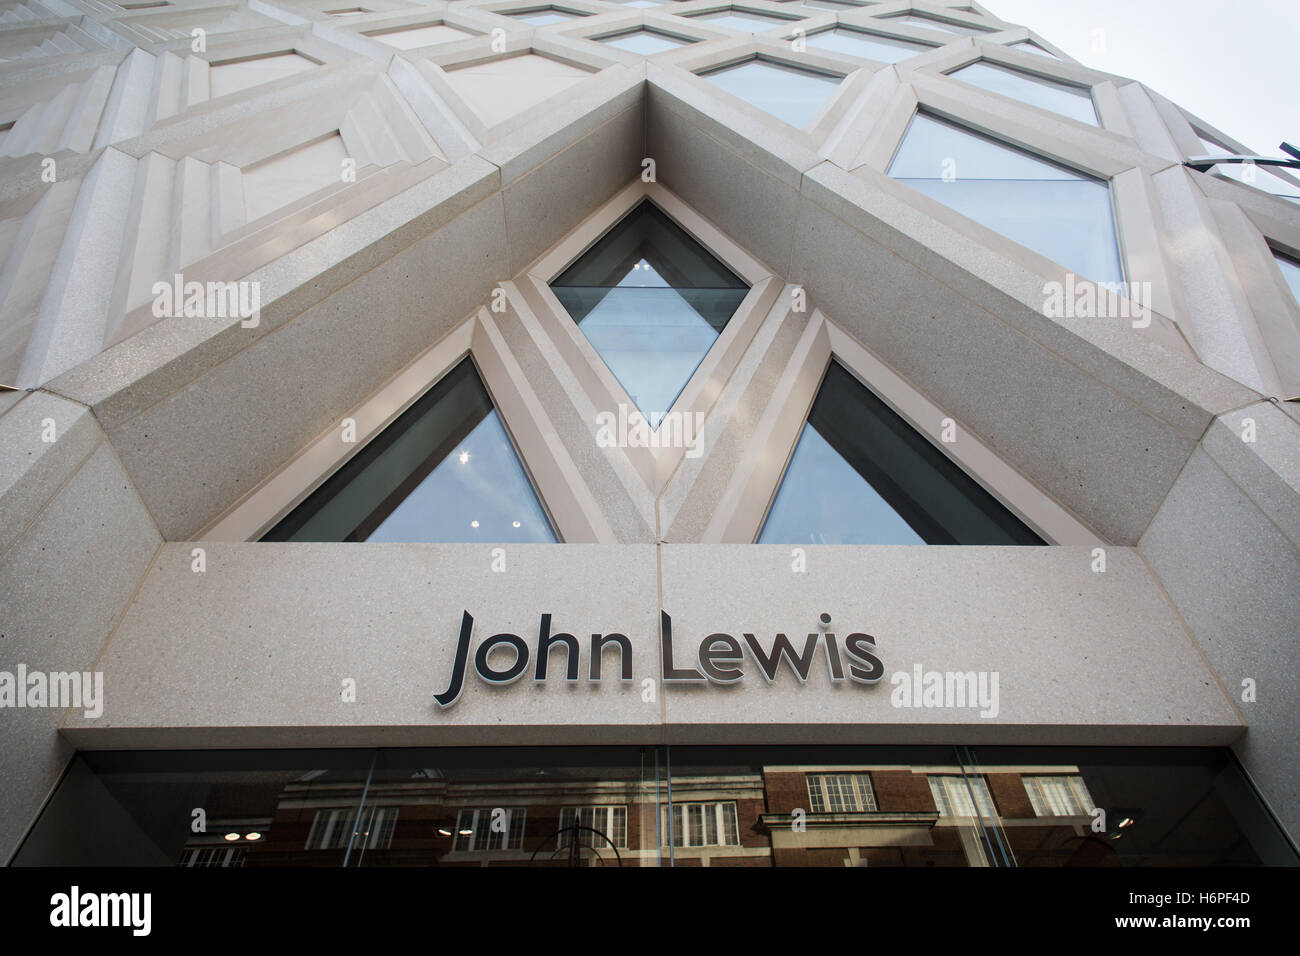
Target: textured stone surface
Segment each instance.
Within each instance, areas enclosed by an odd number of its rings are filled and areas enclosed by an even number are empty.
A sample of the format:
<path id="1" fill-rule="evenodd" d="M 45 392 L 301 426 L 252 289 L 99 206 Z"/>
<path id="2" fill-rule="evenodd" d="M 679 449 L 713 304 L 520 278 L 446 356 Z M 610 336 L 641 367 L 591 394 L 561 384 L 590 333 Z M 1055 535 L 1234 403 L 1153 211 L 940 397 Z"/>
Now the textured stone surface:
<path id="1" fill-rule="evenodd" d="M 165 545 L 102 660 L 107 682 L 114 690 L 103 718 L 92 722 L 72 716 L 67 727 L 78 746 L 156 746 L 174 742 L 212 746 L 402 745 L 645 742 L 655 741 L 661 707 L 643 700 L 639 679 L 657 674 L 656 564 L 654 546 L 504 545 L 505 572 L 494 572 L 490 545 L 208 544 L 206 573 L 192 572 L 189 545 Z M 633 641 L 633 683 L 617 680 L 616 652 L 607 652 L 604 681 L 565 686 L 561 650 L 552 654 L 550 681 L 537 686 L 527 677 L 512 685 L 492 688 L 470 675 L 459 703 L 441 712 L 430 697 L 446 689 L 463 610 L 475 616 L 474 646 L 493 633 L 512 632 L 536 648 L 541 613 L 552 613 L 553 628 L 579 637 L 585 674 L 591 633 L 622 632 Z M 345 678 L 356 680 L 356 702 L 341 701 Z M 504 668 L 512 658 L 504 651 L 492 664 Z"/>
<path id="2" fill-rule="evenodd" d="M 1300 682 L 1300 558 L 1295 543 L 1285 538 L 1275 525 L 1205 452 L 1197 449 L 1139 546 L 1175 603 L 1228 692 L 1239 698 L 1246 691 L 1243 681 L 1255 682 L 1256 700 L 1237 704 L 1250 728 L 1234 748 L 1274 812 L 1293 834 L 1300 826 L 1300 702 L 1294 690 Z"/>
<path id="3" fill-rule="evenodd" d="M 63 486 L 25 534 L 0 557 L 0 669 L 13 674 L 20 663 L 32 671 L 89 671 L 161 541 L 109 445 L 102 442 Z M 55 734 L 62 710 L 50 707 L 42 709 L 6 709 L 0 712 L 0 843 L 0 860 L 8 857 L 69 757 L 72 748 Z M 109 678 L 103 687 L 108 702 L 127 689 Z"/>
<path id="4" fill-rule="evenodd" d="M 364 282 L 354 283 L 111 433 L 114 442 L 166 538 L 173 540 L 193 534 L 397 370 L 468 314 L 506 272 L 504 220 L 500 197 L 493 197 L 378 267 Z"/>
<path id="5" fill-rule="evenodd" d="M 0 446 L 6 453 L 0 457 L 0 555 L 8 547 L 69 477 L 73 474 L 103 435 L 88 409 L 50 394 L 37 392 L 29 395 L 0 418 Z"/>
<path id="6" fill-rule="evenodd" d="M 781 632 L 801 647 L 806 634 L 819 632 L 818 616 L 826 611 L 841 642 L 853 631 L 874 635 L 886 676 L 875 686 L 830 683 L 824 650 L 819 646 L 807 685 L 800 685 L 787 668 L 768 686 L 747 654 L 744 679 L 732 687 L 669 687 L 666 707 L 668 740 L 685 743 L 724 739 L 740 743 L 851 743 L 1226 744 L 1241 733 L 1241 723 L 1141 557 L 1133 549 L 1109 548 L 1105 573 L 1092 573 L 1090 549 L 1074 547 L 803 547 L 807 572 L 793 572 L 791 547 L 764 545 L 663 545 L 663 607 L 672 617 L 676 666 L 681 668 L 705 635 L 753 633 L 765 647 Z M 1000 672 L 997 717 L 982 718 L 978 708 L 902 708 L 891 705 L 891 676 L 920 664 L 925 671 Z"/>

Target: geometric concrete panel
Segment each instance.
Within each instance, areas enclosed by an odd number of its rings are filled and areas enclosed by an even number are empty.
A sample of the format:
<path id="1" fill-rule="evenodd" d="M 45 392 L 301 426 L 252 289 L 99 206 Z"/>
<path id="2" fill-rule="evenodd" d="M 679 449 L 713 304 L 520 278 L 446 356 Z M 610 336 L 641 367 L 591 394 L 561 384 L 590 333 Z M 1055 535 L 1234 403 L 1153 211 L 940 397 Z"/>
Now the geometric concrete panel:
<path id="1" fill-rule="evenodd" d="M 95 660 L 162 541 L 109 445 L 102 440 L 77 468 L 45 487 L 53 495 L 21 537 L 0 555 L 0 669 L 12 674 L 24 664 L 29 675 L 95 671 Z M 71 754 L 71 747 L 55 733 L 62 711 L 49 700 L 44 708 L 4 709 L 0 729 L 0 861 L 8 857 Z M 109 679 L 102 685 L 105 700 L 123 690 Z"/>
<path id="2" fill-rule="evenodd" d="M 489 545 L 207 544 L 206 572 L 194 573 L 189 543 L 164 546 L 100 662 L 109 691 L 103 716 L 95 721 L 70 713 L 64 733 L 79 748 L 500 745 L 651 743 L 659 740 L 660 704 L 643 698 L 641 679 L 658 677 L 656 562 L 654 546 L 508 545 L 500 562 Z M 492 686 L 474 673 L 477 649 L 490 635 L 512 632 L 528 644 L 530 665 L 522 681 Z M 581 651 L 578 681 L 565 684 L 565 651 L 551 650 L 546 683 L 533 684 L 542 614 L 551 614 L 552 634 L 573 633 Z M 590 680 L 591 634 L 621 633 L 629 638 L 632 681 L 622 681 L 617 647 L 605 647 L 600 682 Z M 473 619 L 470 653 L 460 698 L 443 709 L 431 699 L 452 686 L 453 664 L 466 610 Z M 489 666 L 504 672 L 514 659 L 508 646 L 488 656 Z M 355 681 L 355 703 L 342 700 L 346 679 Z"/>
<path id="3" fill-rule="evenodd" d="M 711 634 L 728 634 L 743 642 L 742 678 L 731 685 L 680 683 L 666 685 L 666 733 L 669 743 L 690 744 L 722 739 L 739 744 L 801 744 L 832 740 L 846 744 L 1028 743 L 1070 745 L 1225 745 L 1240 735 L 1244 726 L 1140 555 L 1132 549 L 1108 548 L 1106 572 L 1093 573 L 1088 548 L 802 546 L 806 570 L 795 570 L 791 547 L 770 545 L 663 545 L 663 608 L 671 617 L 674 668 L 698 668 L 699 645 Z M 752 633 L 767 654 L 778 634 L 786 634 L 798 656 L 807 650 L 808 635 L 836 634 L 841 667 L 854 665 L 849 638 L 856 632 L 872 635 L 883 673 L 875 685 L 830 679 L 836 664 L 823 636 L 816 639 L 806 683 L 784 661 L 769 684 L 747 642 Z M 996 707 L 961 706 L 955 695 L 934 706 L 904 705 L 902 686 L 918 667 L 923 672 L 987 673 L 985 702 L 996 700 Z M 1052 593 L 1050 608 L 1040 597 Z"/>
<path id="4" fill-rule="evenodd" d="M 1198 448 L 1140 543 L 1141 551 L 1176 604 L 1202 650 L 1249 725 L 1247 733 L 1233 748 L 1274 812 L 1292 833 L 1300 832 L 1300 698 L 1294 690 L 1300 683 L 1300 549 L 1211 456 Z M 1253 682 L 1254 695 L 1248 695 L 1247 681 Z"/>
<path id="5" fill-rule="evenodd" d="M 552 59 L 532 54 L 525 54 L 448 71 L 448 79 L 452 86 L 469 104 L 488 125 L 495 125 L 561 92 L 590 75 L 589 71 Z"/>

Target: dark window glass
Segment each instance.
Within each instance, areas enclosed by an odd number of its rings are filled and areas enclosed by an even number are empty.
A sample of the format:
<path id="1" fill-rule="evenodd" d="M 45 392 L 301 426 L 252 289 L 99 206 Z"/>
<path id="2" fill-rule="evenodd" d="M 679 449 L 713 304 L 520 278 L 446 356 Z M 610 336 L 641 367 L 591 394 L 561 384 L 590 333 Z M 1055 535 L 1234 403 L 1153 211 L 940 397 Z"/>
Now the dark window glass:
<path id="1" fill-rule="evenodd" d="M 466 358 L 262 538 L 266 541 L 501 542 L 553 542 L 557 539 L 472 362 Z"/>
<path id="2" fill-rule="evenodd" d="M 643 201 L 551 284 L 552 290 L 623 387 L 634 404 L 654 425 L 673 403 L 748 292 L 748 285 L 651 203 Z"/>
<path id="3" fill-rule="evenodd" d="M 759 543 L 876 544 L 1044 544 L 1029 528 L 839 364 L 831 362 L 759 539 Z"/>
<path id="4" fill-rule="evenodd" d="M 360 866 L 535 866 L 751 865 L 846 866 L 1214 866 L 1295 865 L 1295 853 L 1228 751 L 1190 748 L 985 748 L 872 746 L 728 747 L 449 748 L 418 750 L 92 752 L 78 755 L 13 860 L 15 865 Z M 813 814 L 840 813 L 832 828 L 790 826 L 820 792 L 823 803 Z M 577 843 L 563 834 L 577 822 L 609 837 L 583 832 Z M 206 809 L 206 833 L 193 831 L 193 809 Z"/>

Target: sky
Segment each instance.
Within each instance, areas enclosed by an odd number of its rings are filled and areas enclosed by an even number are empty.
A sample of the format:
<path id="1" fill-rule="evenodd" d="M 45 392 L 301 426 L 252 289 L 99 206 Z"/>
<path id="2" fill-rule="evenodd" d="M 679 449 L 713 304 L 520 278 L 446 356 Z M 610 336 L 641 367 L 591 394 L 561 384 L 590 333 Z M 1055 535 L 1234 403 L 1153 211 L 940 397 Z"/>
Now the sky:
<path id="1" fill-rule="evenodd" d="M 987 10 L 1004 21 L 1026 26 L 1086 66 L 1138 80 L 1261 155 L 1284 155 L 1276 148 L 1283 140 L 1300 147 L 1300 107 L 1294 95 L 1300 72 L 1300 0 L 1011 0 L 978 0 Z"/>

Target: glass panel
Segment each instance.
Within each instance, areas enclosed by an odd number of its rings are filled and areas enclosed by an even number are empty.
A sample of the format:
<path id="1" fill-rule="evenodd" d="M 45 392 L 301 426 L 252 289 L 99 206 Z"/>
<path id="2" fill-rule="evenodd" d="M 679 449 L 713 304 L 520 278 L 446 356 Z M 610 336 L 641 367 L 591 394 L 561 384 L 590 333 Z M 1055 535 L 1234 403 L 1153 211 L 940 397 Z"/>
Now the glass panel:
<path id="1" fill-rule="evenodd" d="M 433 750 L 97 752 L 77 756 L 15 857 L 15 866 L 178 865 L 200 867 L 367 866 L 659 866 L 671 855 L 675 865 L 969 866 L 974 865 L 1103 866 L 1217 866 L 1296 865 L 1296 855 L 1226 749 L 994 748 L 809 746 L 774 748 L 672 748 L 672 807 L 666 805 L 665 752 L 654 748 L 448 748 Z M 808 798 L 834 778 L 843 810 L 817 808 Z M 576 841 L 562 839 L 560 830 L 579 819 L 595 831 Z M 808 825 L 793 827 L 798 810 Z"/>
<path id="2" fill-rule="evenodd" d="M 1005 847 L 1010 862 L 1022 866 L 1125 866 L 1129 867 L 1294 865 L 1295 857 L 1228 751 L 1186 748 L 1153 749 L 977 747 L 969 757 L 989 784 L 1001 812 L 996 840 Z"/>
<path id="3" fill-rule="evenodd" d="M 759 543 L 805 544 L 1043 544 L 1042 540 L 925 438 L 840 365 L 831 362 L 759 538 Z"/>
<path id="4" fill-rule="evenodd" d="M 857 9 L 865 5 L 864 3 L 853 0 L 801 0 L 801 5 L 818 9 L 824 9 L 847 12 Z"/>
<path id="5" fill-rule="evenodd" d="M 979 820 L 940 817 L 926 779 L 929 772 L 962 773 L 955 750 L 947 747 L 870 747 L 739 748 L 673 747 L 671 753 L 674 807 L 704 805 L 717 813 L 719 824 L 715 842 L 702 844 L 691 842 L 673 849 L 673 863 L 678 866 L 913 866 L 983 866 L 995 861 Z M 877 777 L 880 807 L 856 810 L 852 787 L 856 778 Z M 818 808 L 810 793 L 829 794 L 832 781 L 836 796 Z M 793 826 L 801 818 L 805 826 Z"/>
<path id="6" fill-rule="evenodd" d="M 1094 282 L 1123 282 L 1109 185 L 927 114 L 916 114 L 889 169 L 890 176 Z"/>
<path id="7" fill-rule="evenodd" d="M 650 202 L 642 202 L 551 284 L 552 290 L 641 412 L 654 424 L 673 403 L 748 292 L 748 286 Z"/>
<path id="8" fill-rule="evenodd" d="M 1300 186 L 1275 173 L 1271 167 L 1247 163 L 1225 163 L 1211 167 L 1214 173 L 1241 183 L 1252 188 L 1295 202 L 1300 202 Z M 1210 150 L 1209 153 L 1235 153 L 1235 150 Z M 1298 171 L 1289 169 L 1288 174 L 1294 176 Z"/>
<path id="9" fill-rule="evenodd" d="M 1099 126 L 1093 101 L 1089 90 L 1029 75 L 997 65 L 981 62 L 976 62 L 950 73 L 951 77 L 985 90 L 1043 108 L 1093 126 Z"/>
<path id="10" fill-rule="evenodd" d="M 1053 58 L 1058 58 L 1053 54 L 1047 50 L 1030 41 L 1027 40 L 1016 43 L 1010 45 L 1010 48 Z"/>
<path id="11" fill-rule="evenodd" d="M 710 13 L 691 17 L 696 20 L 751 33 L 766 31 L 780 26 L 792 24 L 794 20 L 788 18 L 736 11 L 727 11 L 718 13 Z"/>
<path id="12" fill-rule="evenodd" d="M 613 47 L 642 55 L 650 55 L 687 45 L 690 41 L 654 31 L 644 29 L 603 38 L 599 41 Z"/>
<path id="13" fill-rule="evenodd" d="M 824 49 L 856 57 L 884 63 L 895 63 L 915 55 L 937 49 L 933 46 L 906 40 L 890 38 L 844 27 L 838 27 L 808 36 L 806 42 L 809 47 Z"/>
<path id="14" fill-rule="evenodd" d="M 354 829 L 367 832 L 362 796 L 373 758 L 372 751 L 290 751 L 91 752 L 78 755 L 14 862 L 22 865 L 133 866 L 191 865 L 203 850 L 213 865 L 280 866 L 341 866 L 350 853 L 353 863 L 365 847 L 358 838 L 348 850 Z M 228 848 L 243 851 L 239 863 L 226 858 Z M 356 827 L 359 813 L 364 826 Z"/>
<path id="15" fill-rule="evenodd" d="M 882 18 L 895 23 L 903 23 L 927 29 L 967 36 L 976 36 L 986 32 L 986 30 L 965 25 L 961 25 L 914 14 L 906 14 Z"/>
<path id="16" fill-rule="evenodd" d="M 794 127 L 801 129 L 807 126 L 836 89 L 842 78 L 800 69 L 773 61 L 756 58 L 715 71 L 699 75 L 727 92 L 761 108 Z"/>
<path id="17" fill-rule="evenodd" d="M 1275 252 L 1274 257 L 1291 292 L 1297 303 L 1300 304 L 1300 264 Z"/>
<path id="18" fill-rule="evenodd" d="M 505 14 L 522 21 L 534 25 L 546 25 L 579 18 L 587 15 L 547 8 L 542 10 Z"/>
<path id="19" fill-rule="evenodd" d="M 268 541 L 495 542 L 553 542 L 557 540 L 501 421 L 470 360 L 464 360 L 362 449 L 262 539 Z"/>

